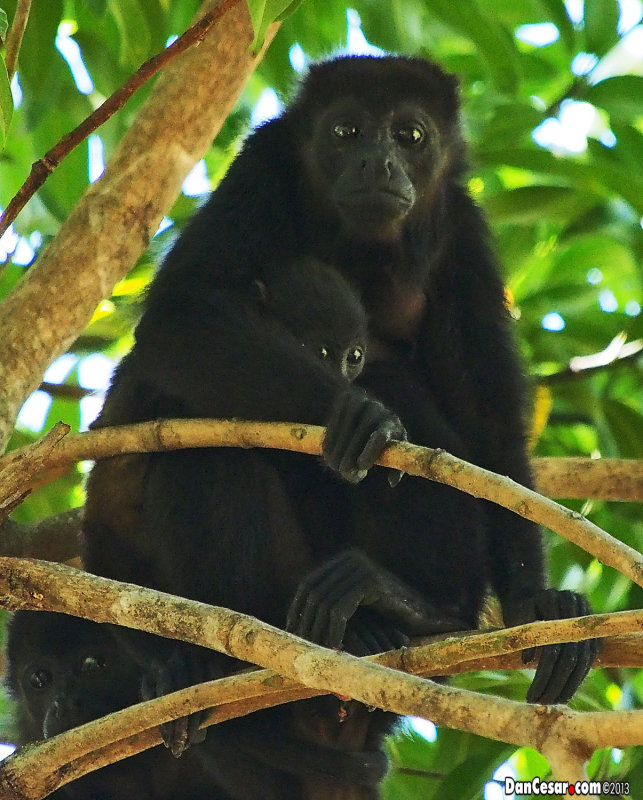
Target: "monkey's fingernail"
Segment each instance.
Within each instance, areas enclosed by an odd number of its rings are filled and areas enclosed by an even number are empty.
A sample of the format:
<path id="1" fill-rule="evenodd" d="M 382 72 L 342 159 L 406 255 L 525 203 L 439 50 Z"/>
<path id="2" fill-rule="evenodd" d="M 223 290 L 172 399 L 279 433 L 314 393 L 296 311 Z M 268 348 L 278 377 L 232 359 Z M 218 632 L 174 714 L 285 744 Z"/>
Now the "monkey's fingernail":
<path id="1" fill-rule="evenodd" d="M 398 485 L 406 473 L 402 471 L 390 471 L 388 476 L 388 480 L 390 487 L 394 488 Z"/>

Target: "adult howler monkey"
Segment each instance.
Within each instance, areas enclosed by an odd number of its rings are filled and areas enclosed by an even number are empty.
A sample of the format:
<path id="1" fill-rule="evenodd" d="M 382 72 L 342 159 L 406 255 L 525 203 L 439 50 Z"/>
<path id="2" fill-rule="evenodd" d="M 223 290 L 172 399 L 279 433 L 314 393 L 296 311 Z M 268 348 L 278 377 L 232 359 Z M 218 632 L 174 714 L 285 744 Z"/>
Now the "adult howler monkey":
<path id="1" fill-rule="evenodd" d="M 151 286 L 133 349 L 118 371 L 98 425 L 175 415 L 298 421 L 326 425 L 322 467 L 317 460 L 296 455 L 297 469 L 282 469 L 268 457 L 251 461 L 266 482 L 278 482 L 277 500 L 252 490 L 245 451 L 200 451 L 153 455 L 137 461 L 135 481 L 118 463 L 100 462 L 91 475 L 85 530 L 88 569 L 245 611 L 327 646 L 365 653 L 424 634 L 475 626 L 484 591 L 489 585 L 500 599 L 507 624 L 586 613 L 588 603 L 578 594 L 546 589 L 541 538 L 536 525 L 500 507 L 408 475 L 392 489 L 385 469 L 370 469 L 389 440 L 402 438 L 450 451 L 529 486 L 530 482 L 523 418 L 523 383 L 511 339 L 502 286 L 483 216 L 463 187 L 466 165 L 456 80 L 425 60 L 399 57 L 345 57 L 312 66 L 293 102 L 280 117 L 255 130 L 216 191 L 179 237 Z M 252 285 L 311 257 L 333 266 L 357 292 L 368 317 L 369 360 L 361 376 L 351 385 L 258 308 Z M 229 669 L 220 656 L 139 636 L 134 646 L 147 668 L 151 695 Z M 308 704 L 277 712 L 295 735 L 341 749 L 369 750 L 378 747 L 386 724 L 379 715 L 353 714 L 341 727 Z M 597 651 L 593 642 L 544 647 L 527 699 L 548 703 L 568 700 L 585 676 Z M 193 718 L 166 727 L 165 738 L 176 753 L 198 736 Z M 292 785 L 289 797 L 333 797 L 331 780 L 325 795 L 315 780 Z"/>
<path id="2" fill-rule="evenodd" d="M 17 611 L 9 623 L 5 652 L 6 659 L 4 682 L 15 704 L 14 714 L 16 743 L 21 745 L 49 738 L 139 701 L 141 671 L 137 664 L 125 655 L 107 626 L 58 613 Z M 213 782 L 203 776 L 203 771 L 192 755 L 186 762 L 168 759 L 164 748 L 155 748 L 91 773 L 55 792 L 52 796 L 61 800 L 174 800 L 178 798 L 185 800 L 231 800 L 222 792 L 214 793 Z"/>

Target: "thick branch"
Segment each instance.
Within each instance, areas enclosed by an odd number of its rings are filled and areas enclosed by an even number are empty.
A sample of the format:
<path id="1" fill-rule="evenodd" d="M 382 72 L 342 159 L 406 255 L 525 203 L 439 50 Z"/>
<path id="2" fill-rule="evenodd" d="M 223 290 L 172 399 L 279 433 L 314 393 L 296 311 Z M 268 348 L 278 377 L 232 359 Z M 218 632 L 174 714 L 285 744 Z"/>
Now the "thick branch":
<path id="1" fill-rule="evenodd" d="M 294 682 L 281 678 L 273 670 L 264 669 L 189 688 L 154 701 L 154 708 L 142 704 L 119 713 L 118 722 L 115 727 L 116 735 L 128 737 L 103 746 L 67 765 L 64 760 L 66 753 L 78 754 L 85 740 L 96 741 L 96 735 L 105 743 L 112 734 L 107 735 L 103 720 L 92 722 L 82 728 L 59 737 L 60 748 L 48 754 L 52 779 L 57 781 L 52 787 L 58 787 L 62 779 L 69 781 L 122 758 L 130 756 L 161 743 L 159 730 L 152 727 L 178 709 L 212 707 L 204 727 L 281 704 L 313 697 L 324 692 L 304 688 Z M 473 671 L 523 668 L 520 652 L 506 655 L 455 663 L 438 668 L 429 657 L 420 674 L 425 675 L 445 675 Z M 643 634 L 605 638 L 596 666 L 628 665 L 622 653 L 630 651 L 630 666 L 643 666 Z M 408 659 L 411 649 L 371 657 L 375 662 L 407 671 L 407 660 L 417 666 L 419 658 Z M 34 762 L 41 763 L 45 756 L 40 749 L 34 752 L 30 749 L 27 765 L 11 766 L 16 771 L 30 770 Z M 146 721 L 150 723 L 150 728 L 138 734 L 130 734 L 141 720 L 141 709 L 145 709 Z M 610 711 L 610 719 L 621 715 Z"/>
<path id="2" fill-rule="evenodd" d="M 282 675 L 311 689 L 335 692 L 394 712 L 425 716 L 440 724 L 515 744 L 542 747 L 561 716 L 571 720 L 575 713 L 555 706 L 546 711 L 514 702 L 441 686 L 339 653 L 321 648 L 244 615 L 143 588 L 91 576 L 60 565 L 0 558 L 0 596 L 3 604 L 13 608 L 35 608 L 55 610 L 122 625 L 211 647 L 244 660 L 272 667 Z M 54 788 L 43 765 L 50 756 L 57 765 L 80 758 L 84 768 L 90 765 L 86 755 L 120 738 L 125 730 L 134 734 L 185 713 L 188 696 L 190 710 L 218 705 L 213 722 L 227 718 L 223 704 L 239 697 L 240 689 L 249 697 L 277 684 L 280 690 L 296 687 L 278 676 L 257 673 L 202 685 L 128 709 L 52 740 L 7 761 L 0 771 L 0 786 L 15 792 L 7 797 L 35 798 Z M 539 623 L 511 630 L 470 637 L 474 649 L 505 651 L 535 643 L 579 639 L 617 629 L 640 629 L 642 612 L 625 612 L 598 618 Z M 643 713 L 629 717 L 627 729 L 615 728 L 613 746 L 624 746 L 634 740 L 643 741 Z M 409 651 L 380 657 L 384 663 L 409 666 Z M 426 646 L 447 652 L 459 644 L 448 640 Z M 65 780 L 82 775 L 65 771 Z M 93 768 L 102 765 L 91 759 Z M 583 742 L 590 751 L 592 742 Z"/>
<path id="3" fill-rule="evenodd" d="M 643 555 L 611 536 L 577 512 L 568 509 L 510 480 L 457 458 L 443 451 L 395 441 L 387 447 L 378 464 L 450 485 L 471 495 L 497 503 L 520 515 L 546 526 L 598 558 L 601 562 L 618 570 L 639 585 L 643 585 Z M 125 453 L 162 451 L 199 447 L 224 446 L 278 448 L 320 455 L 324 428 L 316 426 L 306 426 L 295 423 L 265 423 L 199 419 L 195 420 L 161 420 L 129 426 L 123 426 L 66 437 L 54 449 L 47 463 L 52 467 L 80 460 L 105 458 Z M 4 464 L 23 451 L 14 451 L 0 461 L 1 474 L 7 476 L 4 483 L 0 482 L 0 497 L 12 495 L 23 487 L 20 481 L 14 482 Z"/>
<path id="4" fill-rule="evenodd" d="M 189 170 L 204 155 L 230 111 L 259 58 L 248 53 L 253 34 L 246 3 L 240 3 L 230 10 L 200 44 L 175 59 L 163 72 L 133 125 L 127 130 L 101 178 L 89 187 L 55 238 L 0 307 L 0 450 L 9 438 L 17 412 L 29 393 L 37 387 L 48 364 L 71 344 L 87 324 L 97 304 L 107 296 L 147 246 L 165 212 L 171 207 Z M 209 11 L 215 4 L 208 0 L 200 11 Z"/>
<path id="5" fill-rule="evenodd" d="M 49 176 L 66 156 L 124 105 L 135 92 L 162 69 L 167 63 L 192 46 L 199 43 L 222 16 L 241 0 L 221 0 L 215 9 L 202 17 L 171 45 L 147 61 L 115 92 L 72 131 L 68 133 L 40 159 L 33 163 L 29 176 L 18 192 L 10 201 L 0 219 L 0 237 L 4 234 L 28 201 L 45 182 Z"/>

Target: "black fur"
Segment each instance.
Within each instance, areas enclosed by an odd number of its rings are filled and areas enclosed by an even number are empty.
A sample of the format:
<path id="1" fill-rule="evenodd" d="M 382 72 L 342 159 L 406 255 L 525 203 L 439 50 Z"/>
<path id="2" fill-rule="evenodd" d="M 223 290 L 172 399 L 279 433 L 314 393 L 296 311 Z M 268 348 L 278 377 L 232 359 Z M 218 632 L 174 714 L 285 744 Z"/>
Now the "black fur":
<path id="1" fill-rule="evenodd" d="M 489 584 L 500 598 L 507 623 L 575 614 L 588 608 L 582 597 L 546 589 L 539 528 L 516 514 L 440 485 L 408 476 L 391 489 L 387 470 L 370 469 L 389 438 L 401 438 L 450 451 L 529 486 L 531 478 L 525 447 L 523 381 L 513 346 L 502 284 L 482 213 L 464 189 L 465 161 L 456 81 L 436 66 L 420 59 L 348 57 L 313 66 L 294 101 L 282 115 L 253 133 L 216 191 L 178 239 L 151 286 L 133 350 L 119 368 L 98 425 L 168 416 L 212 416 L 327 424 L 323 467 L 314 458 L 232 450 L 182 452 L 99 462 L 88 483 L 86 563 L 91 570 L 247 612 L 326 645 L 363 653 L 400 644 L 415 635 L 475 626 L 483 595 Z M 260 305 L 251 287 L 312 258 L 332 266 L 356 291 L 368 317 L 368 364 L 353 384 L 327 368 Z M 254 723 L 336 750 L 377 750 L 392 718 L 353 707 L 343 723 L 333 700 L 299 705 L 231 725 L 241 742 Z M 287 766 L 220 778 L 237 798 L 331 798 L 344 782 L 354 785 L 353 798 L 377 797 L 377 788 L 363 788 L 339 765 L 335 775 L 296 777 Z M 231 668 L 221 657 L 193 649 L 138 638 L 135 649 L 156 666 L 149 694 Z M 566 701 L 584 678 L 596 652 L 591 643 L 544 649 L 529 699 L 545 702 Z M 176 753 L 197 736 L 193 720 L 169 726 L 164 735 Z M 225 727 L 206 745 L 216 772 L 226 768 L 216 744 Z"/>
<path id="2" fill-rule="evenodd" d="M 267 284 L 260 281 L 255 283 L 268 316 L 281 322 L 296 339 L 324 362 L 327 367 L 351 381 L 356 379 L 363 370 L 367 350 L 368 324 L 365 311 L 357 295 L 343 277 L 334 269 L 312 258 L 298 260 L 290 265 L 281 264 L 269 275 Z"/>

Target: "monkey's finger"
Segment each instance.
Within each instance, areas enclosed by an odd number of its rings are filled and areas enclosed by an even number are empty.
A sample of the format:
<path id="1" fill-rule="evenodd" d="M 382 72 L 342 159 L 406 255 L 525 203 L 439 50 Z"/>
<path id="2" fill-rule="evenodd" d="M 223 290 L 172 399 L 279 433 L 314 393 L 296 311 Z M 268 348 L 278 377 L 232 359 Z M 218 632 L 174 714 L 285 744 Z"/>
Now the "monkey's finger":
<path id="1" fill-rule="evenodd" d="M 407 437 L 406 432 L 404 428 L 397 417 L 390 415 L 387 419 L 380 422 L 370 435 L 361 453 L 357 459 L 357 467 L 363 469 L 367 469 L 371 467 L 379 457 L 384 449 L 392 440 L 405 441 Z M 401 473 L 397 482 L 401 479 Z"/>
<path id="2" fill-rule="evenodd" d="M 390 438 L 390 421 L 382 419 L 383 407 L 378 403 L 368 403 L 363 406 L 359 417 L 347 441 L 339 466 L 340 473 L 344 478 L 353 482 L 357 479 L 361 480 L 373 465 Z"/>
<path id="3" fill-rule="evenodd" d="M 353 393 L 346 391 L 335 400 L 328 422 L 323 442 L 323 454 L 328 465 L 333 469 L 339 472 L 341 462 L 345 455 L 347 447 L 353 435 L 363 408 L 368 402 L 366 394 L 362 392 Z"/>
<path id="4" fill-rule="evenodd" d="M 557 702 L 564 703 L 568 702 L 574 694 L 589 672 L 595 660 L 596 652 L 594 645 L 595 640 L 585 640 L 587 641 L 576 642 L 575 665 L 573 669 L 570 673 L 566 683 L 559 691 Z"/>

